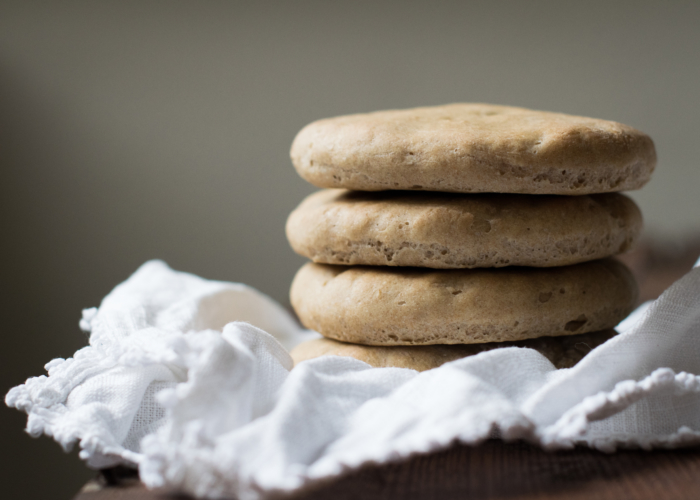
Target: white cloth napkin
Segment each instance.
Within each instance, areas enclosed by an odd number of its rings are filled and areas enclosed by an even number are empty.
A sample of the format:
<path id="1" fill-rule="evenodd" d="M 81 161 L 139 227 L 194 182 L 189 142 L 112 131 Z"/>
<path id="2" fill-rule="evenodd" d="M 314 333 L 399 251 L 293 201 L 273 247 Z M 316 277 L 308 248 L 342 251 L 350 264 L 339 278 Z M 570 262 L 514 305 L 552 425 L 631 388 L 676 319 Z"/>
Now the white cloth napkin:
<path id="1" fill-rule="evenodd" d="M 142 481 L 150 487 L 166 487 L 198 496 L 256 498 L 301 488 L 371 461 L 380 463 L 444 448 L 454 442 L 477 443 L 495 434 L 505 439 L 526 439 L 547 448 L 570 447 L 578 442 L 610 452 L 619 445 L 672 447 L 700 443 L 700 344 L 700 269 L 693 270 L 652 303 L 642 307 L 619 327 L 624 332 L 592 351 L 575 368 L 558 370 L 535 350 L 514 347 L 481 353 L 422 373 L 400 368 L 375 368 L 351 358 L 327 357 L 306 361 L 294 368 L 286 348 L 317 334 L 302 330 L 277 303 L 245 285 L 211 281 L 169 269 L 163 262 L 148 262 L 104 299 L 99 309 L 84 310 L 81 327 L 90 332 L 90 345 L 78 351 L 71 360 L 55 359 L 46 365 L 49 375 L 33 378 L 8 392 L 5 403 L 28 413 L 28 433 L 50 435 L 66 449 L 78 442 L 90 467 L 104 467 L 121 463 L 138 465 Z"/>

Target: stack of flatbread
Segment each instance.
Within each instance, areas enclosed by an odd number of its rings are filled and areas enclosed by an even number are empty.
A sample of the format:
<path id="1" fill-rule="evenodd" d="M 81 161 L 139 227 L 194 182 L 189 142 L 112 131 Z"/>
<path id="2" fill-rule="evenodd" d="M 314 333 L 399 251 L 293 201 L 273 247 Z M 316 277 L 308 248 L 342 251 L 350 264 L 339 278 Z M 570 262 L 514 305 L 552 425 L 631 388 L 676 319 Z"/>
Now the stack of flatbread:
<path id="1" fill-rule="evenodd" d="M 313 122 L 298 133 L 291 150 L 293 164 L 304 179 L 324 189 L 306 198 L 287 220 L 287 237 L 296 252 L 313 260 L 298 271 L 291 288 L 291 302 L 302 323 L 325 337 L 299 345 L 292 353 L 296 362 L 323 355 L 354 356 L 374 366 L 396 366 L 423 370 L 488 349 L 517 346 L 537 349 L 557 367 L 570 367 L 616 332 L 612 328 L 635 307 L 639 290 L 630 271 L 612 256 L 628 250 L 638 239 L 642 226 L 641 212 L 632 200 L 619 192 L 642 187 L 649 179 L 657 161 L 652 139 L 634 128 L 611 121 L 487 104 L 454 104 L 442 106 L 344 116 Z"/>

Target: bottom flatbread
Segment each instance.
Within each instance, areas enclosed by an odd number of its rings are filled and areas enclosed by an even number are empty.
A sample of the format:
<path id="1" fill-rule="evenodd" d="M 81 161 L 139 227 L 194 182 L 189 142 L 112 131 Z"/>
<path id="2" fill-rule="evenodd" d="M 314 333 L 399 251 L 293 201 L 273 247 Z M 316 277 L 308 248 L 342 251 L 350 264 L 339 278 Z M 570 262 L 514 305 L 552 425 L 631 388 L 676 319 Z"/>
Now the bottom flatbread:
<path id="1" fill-rule="evenodd" d="M 399 367 L 423 371 L 435 368 L 445 363 L 490 350 L 510 347 L 531 348 L 539 352 L 558 368 L 571 368 L 592 350 L 617 334 L 613 328 L 606 330 L 575 335 L 555 337 L 547 337 L 509 342 L 496 342 L 479 344 L 407 346 L 373 346 L 352 344 L 325 338 L 316 339 L 302 343 L 292 350 L 291 355 L 296 364 L 309 359 L 330 355 L 351 357 L 365 362 L 374 367 Z"/>

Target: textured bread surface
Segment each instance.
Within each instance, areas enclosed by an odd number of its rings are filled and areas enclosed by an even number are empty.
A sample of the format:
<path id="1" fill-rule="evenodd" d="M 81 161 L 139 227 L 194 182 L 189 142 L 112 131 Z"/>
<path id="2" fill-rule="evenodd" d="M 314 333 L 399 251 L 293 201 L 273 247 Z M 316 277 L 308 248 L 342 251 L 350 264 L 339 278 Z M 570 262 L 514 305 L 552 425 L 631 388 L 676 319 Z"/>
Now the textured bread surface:
<path id="1" fill-rule="evenodd" d="M 568 368 L 573 366 L 592 350 L 614 336 L 617 332 L 611 329 L 601 331 L 561 337 L 543 337 L 513 342 L 473 344 L 410 346 L 372 346 L 352 344 L 324 338 L 304 342 L 293 349 L 290 354 L 296 364 L 306 360 L 328 355 L 352 357 L 365 362 L 374 367 L 393 367 L 406 368 L 423 371 L 435 368 L 445 363 L 494 349 L 511 347 L 532 348 L 544 355 L 556 368 Z"/>
<path id="2" fill-rule="evenodd" d="M 441 106 L 350 115 L 316 121 L 301 130 L 293 142 L 291 150 L 292 161 L 299 174 L 307 181 L 319 187 L 374 191 L 391 189 L 454 192 L 474 192 L 575 195 L 639 189 L 648 181 L 656 164 L 654 143 L 647 135 L 631 127 L 612 121 L 511 107 L 482 104 L 450 104 Z"/>
<path id="3" fill-rule="evenodd" d="M 513 267 L 480 269 L 439 270 L 415 268 L 344 266 L 308 263 L 298 271 L 291 286 L 291 304 L 303 324 L 329 338 L 353 343 L 380 345 L 463 344 L 511 341 L 544 336 L 570 335 L 612 328 L 631 312 L 636 302 L 638 290 L 632 274 L 624 265 L 613 259 L 605 259 L 568 266 L 547 268 Z"/>
<path id="4" fill-rule="evenodd" d="M 626 251 L 637 241 L 642 228 L 642 215 L 634 202 L 626 196 L 616 193 L 570 197 L 508 194 L 465 194 L 397 191 L 365 192 L 330 189 L 320 191 L 307 197 L 289 217 L 286 230 L 289 242 L 296 252 L 318 263 L 353 265 L 412 266 L 435 268 L 464 268 L 518 266 L 552 267 L 598 259 Z"/>

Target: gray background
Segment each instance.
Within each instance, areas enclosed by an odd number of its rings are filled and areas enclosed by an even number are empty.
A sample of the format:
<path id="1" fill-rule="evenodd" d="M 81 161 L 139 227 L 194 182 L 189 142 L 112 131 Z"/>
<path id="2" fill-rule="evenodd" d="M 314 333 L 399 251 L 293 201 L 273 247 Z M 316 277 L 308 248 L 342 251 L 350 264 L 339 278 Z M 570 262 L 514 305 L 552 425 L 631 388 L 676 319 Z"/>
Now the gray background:
<path id="1" fill-rule="evenodd" d="M 100 299 L 148 258 L 162 258 L 175 268 L 211 278 L 247 282 L 286 304 L 288 285 L 303 260 L 290 252 L 283 231 L 286 215 L 313 188 L 296 176 L 287 153 L 295 133 L 309 121 L 339 114 L 463 101 L 492 102 L 599 117 L 630 124 L 650 134 L 656 142 L 660 162 L 651 184 L 633 195 L 642 207 L 649 231 L 672 242 L 700 229 L 697 162 L 700 125 L 700 2 L 655 2 L 638 0 L 611 2 L 258 2 L 1 2 L 0 7 L 0 126 L 2 270 L 0 393 L 42 371 L 43 364 L 54 357 L 67 357 L 87 342 L 77 326 L 81 308 L 99 305 Z M 3 407 L 0 451 L 3 459 L 1 491 L 4 498 L 69 498 L 92 473 L 48 439 L 33 440 L 23 434 L 24 415 Z"/>

